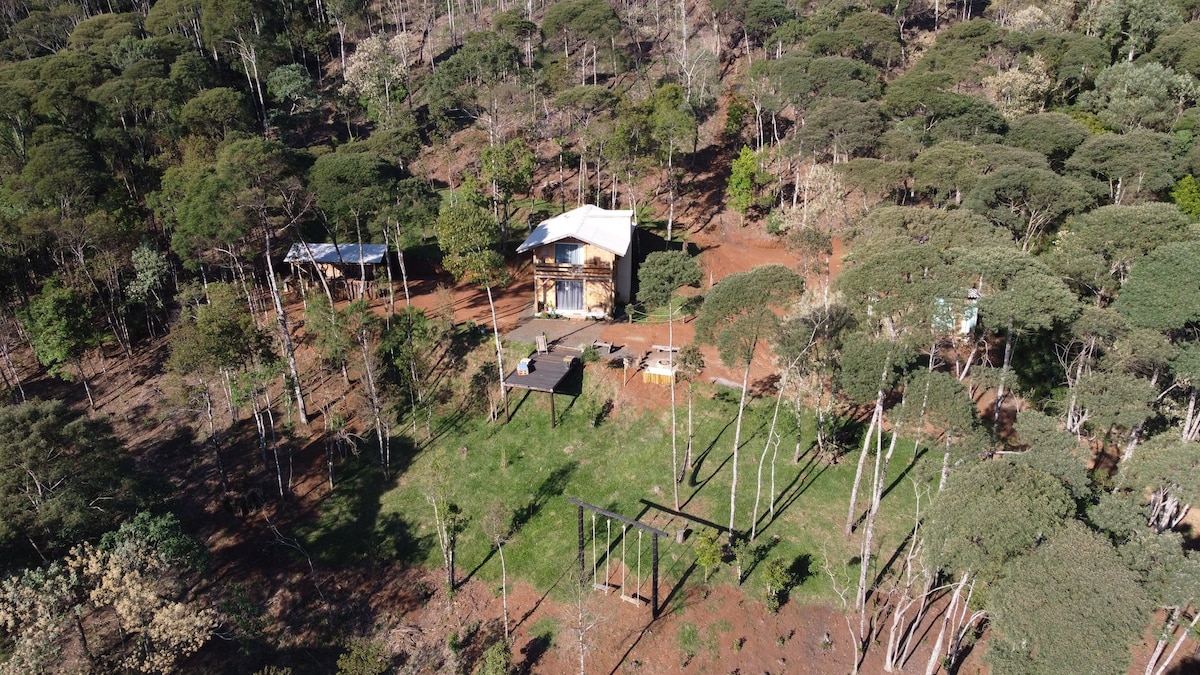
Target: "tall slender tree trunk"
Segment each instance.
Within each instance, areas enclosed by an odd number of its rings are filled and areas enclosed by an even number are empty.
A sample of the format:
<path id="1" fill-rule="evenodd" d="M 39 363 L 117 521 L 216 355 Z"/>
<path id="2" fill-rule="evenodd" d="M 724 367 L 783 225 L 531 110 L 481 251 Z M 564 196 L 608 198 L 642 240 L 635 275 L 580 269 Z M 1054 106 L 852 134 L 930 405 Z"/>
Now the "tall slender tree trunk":
<path id="1" fill-rule="evenodd" d="M 671 437 L 673 472 L 674 507 L 677 512 L 680 508 L 679 495 L 680 474 L 677 447 L 677 416 L 676 393 L 676 376 L 674 360 L 673 321 L 673 303 L 670 298 L 667 303 L 668 309 L 668 318 L 669 334 L 668 345 L 670 349 L 668 358 L 670 366 L 671 377 L 670 386 L 671 408 Z"/>
<path id="2" fill-rule="evenodd" d="M 94 410 L 97 408 L 91 390 L 88 379 L 83 368 L 81 359 L 75 357 L 74 364 L 79 374 L 80 379 L 84 387 L 86 395 L 88 399 L 90 408 Z"/>
<path id="3" fill-rule="evenodd" d="M 877 393 L 877 397 L 871 421 L 866 434 L 857 466 L 851 493 L 850 501 L 844 533 L 848 538 L 853 530 L 856 504 L 863 470 L 866 458 L 870 445 L 871 437 L 877 426 L 883 424 L 883 386 L 890 364 L 885 364 L 881 377 L 881 386 Z"/>
<path id="4" fill-rule="evenodd" d="M 1197 624 L 1200 620 L 1200 611 L 1194 611 L 1192 620 L 1187 625 L 1186 632 L 1177 638 L 1171 650 L 1167 655 L 1165 659 L 1158 664 L 1158 668 L 1154 671 L 1154 675 L 1164 675 L 1171 664 L 1174 660 L 1180 648 L 1186 640 L 1187 635 L 1194 634 Z"/>
<path id="5" fill-rule="evenodd" d="M 669 144 L 668 155 L 668 177 L 669 199 L 669 207 L 667 229 L 667 242 L 672 241 L 673 225 L 675 209 L 675 181 L 673 173 L 673 144 Z"/>
<path id="6" fill-rule="evenodd" d="M 732 538 L 734 531 L 739 456 L 740 438 L 748 389 L 748 381 L 751 363 L 751 359 L 747 359 L 744 370 L 742 387 L 735 430 L 735 434 L 732 459 L 733 463 L 730 499 L 730 510 L 729 533 Z"/>
<path id="7" fill-rule="evenodd" d="M 284 308 L 275 275 L 271 256 L 270 233 L 267 227 L 265 255 L 268 269 L 268 284 L 277 315 L 277 321 L 284 350 L 297 407 L 298 418 L 301 424 L 305 425 L 309 422 L 299 373 L 286 312 Z M 312 258 L 311 251 L 309 251 L 310 261 Z"/>
<path id="8" fill-rule="evenodd" d="M 777 388 L 777 395 L 772 418 L 763 452 L 760 458 L 757 477 L 755 502 L 752 517 L 752 525 L 750 539 L 751 543 L 756 539 L 757 531 L 757 525 L 761 494 L 762 472 L 767 454 L 773 448 L 777 449 L 778 445 L 775 441 L 776 426 L 783 393 L 788 373 L 786 369 Z M 770 496 L 770 510 L 773 518 L 775 497 L 774 488 L 774 456 L 772 462 Z"/>
<path id="9" fill-rule="evenodd" d="M 498 323 L 491 286 L 489 284 L 486 288 L 493 325 L 494 341 L 497 359 L 497 363 L 501 400 L 502 405 L 506 402 L 507 396 L 506 388 L 504 384 L 504 372 L 502 348 L 498 328 Z"/>
<path id="10" fill-rule="evenodd" d="M 411 306 L 411 301 L 410 292 L 402 241 L 400 234 L 399 224 L 397 221 L 395 230 L 396 236 L 396 246 L 398 262 L 402 277 L 402 282 L 406 305 L 406 307 Z"/>
<path id="11" fill-rule="evenodd" d="M 944 612 L 937 637 L 931 651 L 929 660 L 926 666 L 925 675 L 934 675 L 942 663 L 943 648 L 947 631 L 949 629 L 953 614 L 957 609 L 963 590 L 970 578 L 970 572 L 964 572 L 956 584 L 949 604 Z"/>
<path id="12" fill-rule="evenodd" d="M 502 581 L 501 585 L 502 597 L 503 622 L 505 639 L 506 644 L 510 644 L 509 613 L 507 599 L 507 583 L 506 562 L 502 543 L 497 542 L 497 550 L 500 558 L 502 574 Z"/>
<path id="13" fill-rule="evenodd" d="M 1003 402 L 1007 392 L 1006 386 L 1011 364 L 1013 344 L 1013 329 L 1014 319 L 1010 316 L 1007 323 L 1005 346 L 1001 376 L 993 412 L 992 439 L 994 444 L 998 438 L 1000 419 Z"/>
<path id="14" fill-rule="evenodd" d="M 887 478 L 887 471 L 899 437 L 899 424 L 894 426 L 886 455 L 882 451 L 881 444 L 883 428 L 881 423 L 876 430 L 877 438 L 876 459 L 871 502 L 866 520 L 860 558 L 860 576 L 857 597 L 857 603 L 860 614 L 860 634 L 866 634 L 867 597 L 870 589 L 869 584 L 870 565 L 873 551 L 875 525 Z"/>

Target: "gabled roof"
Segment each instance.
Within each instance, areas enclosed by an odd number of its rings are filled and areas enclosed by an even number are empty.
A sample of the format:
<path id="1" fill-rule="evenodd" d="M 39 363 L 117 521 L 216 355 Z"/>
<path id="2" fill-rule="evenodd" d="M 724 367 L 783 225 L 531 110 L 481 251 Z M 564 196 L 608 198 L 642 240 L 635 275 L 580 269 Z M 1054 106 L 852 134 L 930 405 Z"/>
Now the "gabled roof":
<path id="1" fill-rule="evenodd" d="M 628 254 L 632 237 L 633 221 L 633 210 L 608 210 L 592 205 L 586 205 L 549 219 L 539 224 L 517 250 L 520 253 L 536 247 L 569 238 L 574 238 L 613 253 L 618 256 L 624 256 Z"/>
<path id="2" fill-rule="evenodd" d="M 369 264 L 378 264 L 382 263 L 387 253 L 387 244 L 343 244 L 337 245 L 325 243 L 309 243 L 307 252 L 304 244 L 298 242 L 292 245 L 284 261 L 290 263 L 310 262 L 309 251 L 311 251 L 312 260 L 318 263 L 347 264 L 357 264 L 361 262 Z"/>

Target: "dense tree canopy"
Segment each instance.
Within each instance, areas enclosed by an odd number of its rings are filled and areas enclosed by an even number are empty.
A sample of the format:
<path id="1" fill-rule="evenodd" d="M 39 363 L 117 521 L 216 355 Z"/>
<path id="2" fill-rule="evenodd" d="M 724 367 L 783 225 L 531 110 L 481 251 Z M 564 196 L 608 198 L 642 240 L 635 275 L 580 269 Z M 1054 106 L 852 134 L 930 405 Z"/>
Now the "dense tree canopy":
<path id="1" fill-rule="evenodd" d="M 0 542 L 5 571 L 12 571 L 21 565 L 53 558 L 81 540 L 95 537 L 111 527 L 130 507 L 136 486 L 110 428 L 69 409 L 62 402 L 32 402 L 0 409 Z M 104 503 L 104 509 L 94 507 Z"/>

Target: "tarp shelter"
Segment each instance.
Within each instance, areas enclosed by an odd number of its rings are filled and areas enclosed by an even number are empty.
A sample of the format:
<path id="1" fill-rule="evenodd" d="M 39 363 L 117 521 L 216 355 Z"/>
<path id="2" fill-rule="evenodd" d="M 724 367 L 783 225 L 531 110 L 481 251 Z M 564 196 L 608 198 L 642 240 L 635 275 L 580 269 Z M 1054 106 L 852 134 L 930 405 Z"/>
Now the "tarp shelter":
<path id="1" fill-rule="evenodd" d="M 378 266 L 387 264 L 387 244 L 341 244 L 296 242 L 290 249 L 283 261 L 292 265 L 293 275 L 303 282 L 311 283 L 316 281 L 316 274 L 322 275 L 331 286 L 346 286 L 348 297 L 359 297 L 370 294 Z"/>
<path id="2" fill-rule="evenodd" d="M 628 302 L 631 298 L 633 275 L 634 212 L 630 210 L 608 210 L 592 205 L 585 205 L 549 219 L 538 225 L 518 248 L 518 253 L 533 251 L 535 282 L 535 311 L 571 316 L 601 316 L 614 314 L 617 302 Z"/>

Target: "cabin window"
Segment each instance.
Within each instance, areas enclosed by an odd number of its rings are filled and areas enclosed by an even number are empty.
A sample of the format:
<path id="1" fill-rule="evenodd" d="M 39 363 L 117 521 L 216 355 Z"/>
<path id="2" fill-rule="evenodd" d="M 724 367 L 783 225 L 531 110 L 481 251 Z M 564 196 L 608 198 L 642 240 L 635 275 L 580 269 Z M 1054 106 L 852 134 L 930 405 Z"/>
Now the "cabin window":
<path id="1" fill-rule="evenodd" d="M 567 264 L 582 265 L 584 262 L 584 244 L 560 243 L 555 243 L 555 262 L 558 264 Z"/>

